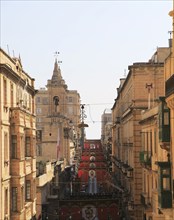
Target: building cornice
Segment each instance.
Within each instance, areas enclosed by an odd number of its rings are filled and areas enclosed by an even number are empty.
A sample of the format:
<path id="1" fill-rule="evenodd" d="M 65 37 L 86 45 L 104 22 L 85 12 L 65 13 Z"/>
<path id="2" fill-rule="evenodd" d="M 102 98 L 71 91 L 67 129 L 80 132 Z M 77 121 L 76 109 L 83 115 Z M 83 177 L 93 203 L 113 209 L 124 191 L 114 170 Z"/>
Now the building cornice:
<path id="1" fill-rule="evenodd" d="M 0 72 L 5 74 L 5 75 L 16 83 L 16 84 L 21 86 L 24 87 L 26 86 L 26 91 L 27 89 L 28 91 L 28 92 L 34 96 L 36 91 L 33 86 L 32 86 L 28 84 L 26 85 L 26 80 L 22 79 L 20 75 L 19 75 L 14 71 L 12 69 L 8 64 L 0 64 Z M 29 76 L 27 75 L 26 75 L 27 77 Z M 32 80 L 34 80 L 33 78 Z"/>

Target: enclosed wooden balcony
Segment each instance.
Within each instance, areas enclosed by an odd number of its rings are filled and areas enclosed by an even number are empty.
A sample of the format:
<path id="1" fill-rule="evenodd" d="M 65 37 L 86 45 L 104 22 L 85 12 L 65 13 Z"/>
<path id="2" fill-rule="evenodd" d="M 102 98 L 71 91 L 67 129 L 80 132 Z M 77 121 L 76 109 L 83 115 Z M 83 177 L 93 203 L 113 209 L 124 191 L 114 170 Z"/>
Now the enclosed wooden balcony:
<path id="1" fill-rule="evenodd" d="M 160 102 L 161 100 L 159 111 L 159 141 L 161 148 L 168 150 L 170 149 L 170 110 L 167 106 L 166 102 L 165 101 L 165 97 L 160 97 Z"/>
<path id="2" fill-rule="evenodd" d="M 171 177 L 171 163 L 168 161 L 164 162 L 157 162 L 158 167 L 159 165 L 158 178 L 159 179 L 158 182 L 159 182 L 158 189 L 158 203 L 160 208 L 172 208 L 172 194 Z"/>

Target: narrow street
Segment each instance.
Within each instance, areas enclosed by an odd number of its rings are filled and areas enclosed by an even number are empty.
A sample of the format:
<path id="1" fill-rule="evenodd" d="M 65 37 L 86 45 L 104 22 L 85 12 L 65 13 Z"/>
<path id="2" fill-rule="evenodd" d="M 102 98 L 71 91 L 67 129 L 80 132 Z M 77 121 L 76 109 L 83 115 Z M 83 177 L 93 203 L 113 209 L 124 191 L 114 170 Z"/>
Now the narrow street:
<path id="1" fill-rule="evenodd" d="M 112 179 L 109 170 L 108 164 L 101 145 L 100 140 L 88 140 L 84 142 L 84 147 L 79 154 L 79 158 L 78 167 L 75 167 L 76 170 L 73 174 L 71 169 L 69 169 L 70 175 L 70 182 L 66 183 L 65 190 L 61 197 L 54 199 L 50 199 L 49 204 L 46 211 L 47 213 L 45 219 L 58 220 L 65 220 L 69 219 L 78 220 L 118 220 L 122 219 L 119 214 L 119 210 L 121 206 L 120 201 L 121 195 L 121 191 L 119 188 L 113 187 L 114 185 L 111 180 Z"/>

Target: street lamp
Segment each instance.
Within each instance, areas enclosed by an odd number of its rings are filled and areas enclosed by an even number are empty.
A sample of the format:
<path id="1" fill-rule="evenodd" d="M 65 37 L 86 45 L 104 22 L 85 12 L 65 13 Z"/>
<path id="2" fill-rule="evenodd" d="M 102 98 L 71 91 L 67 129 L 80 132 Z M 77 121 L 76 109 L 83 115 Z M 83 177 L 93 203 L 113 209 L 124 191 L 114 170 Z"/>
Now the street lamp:
<path id="1" fill-rule="evenodd" d="M 78 126 L 80 129 L 81 127 L 81 139 L 82 149 L 84 149 L 84 128 L 87 127 L 89 127 L 87 126 L 89 125 L 84 123 L 84 119 L 87 117 L 85 113 L 84 106 L 84 104 L 82 104 L 81 107 L 81 122 Z"/>

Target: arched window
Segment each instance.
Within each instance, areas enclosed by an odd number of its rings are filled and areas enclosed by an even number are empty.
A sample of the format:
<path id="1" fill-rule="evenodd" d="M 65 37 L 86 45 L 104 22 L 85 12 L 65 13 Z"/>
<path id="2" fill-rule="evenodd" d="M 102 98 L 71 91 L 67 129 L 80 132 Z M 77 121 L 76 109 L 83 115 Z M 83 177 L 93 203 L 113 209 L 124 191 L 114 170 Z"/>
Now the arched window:
<path id="1" fill-rule="evenodd" d="M 55 107 L 55 112 L 57 112 L 57 108 L 59 104 L 59 97 L 58 96 L 54 96 L 53 99 L 53 100 Z"/>

